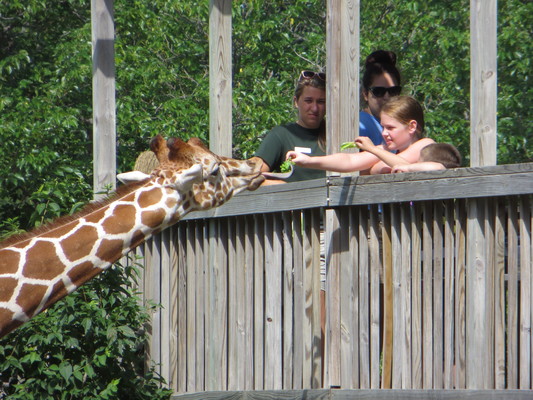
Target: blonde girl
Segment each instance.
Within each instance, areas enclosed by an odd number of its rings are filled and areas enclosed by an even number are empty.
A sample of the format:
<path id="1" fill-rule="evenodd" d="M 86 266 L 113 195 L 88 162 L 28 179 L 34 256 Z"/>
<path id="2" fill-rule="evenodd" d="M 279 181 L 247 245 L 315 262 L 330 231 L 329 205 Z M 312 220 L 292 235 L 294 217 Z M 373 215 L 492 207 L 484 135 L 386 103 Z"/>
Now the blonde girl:
<path id="1" fill-rule="evenodd" d="M 312 157 L 293 151 L 287 152 L 286 158 L 292 160 L 295 164 L 303 167 L 338 172 L 368 171 L 372 174 L 390 173 L 394 166 L 411 164 L 419 161 L 421 150 L 426 146 L 435 142 L 431 139 L 424 137 L 424 119 L 422 106 L 413 98 L 408 96 L 397 96 L 392 98 L 383 105 L 380 116 L 382 128 L 383 144 L 376 147 L 369 138 L 361 136 L 355 139 L 356 145 L 363 151 L 358 153 L 337 153 L 329 155 Z"/>

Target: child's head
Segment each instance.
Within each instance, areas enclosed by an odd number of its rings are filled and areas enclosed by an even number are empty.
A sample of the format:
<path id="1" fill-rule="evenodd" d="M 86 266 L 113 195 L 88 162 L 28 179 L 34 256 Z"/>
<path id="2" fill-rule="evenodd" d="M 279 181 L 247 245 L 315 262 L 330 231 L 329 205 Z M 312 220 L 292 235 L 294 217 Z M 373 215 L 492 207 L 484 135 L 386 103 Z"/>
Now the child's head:
<path id="1" fill-rule="evenodd" d="M 442 164 L 446 168 L 456 168 L 460 167 L 461 163 L 461 155 L 457 149 L 452 145 L 445 143 L 433 143 L 423 148 L 420 153 L 420 162 L 437 162 Z"/>
<path id="2" fill-rule="evenodd" d="M 415 135 L 417 139 L 423 138 L 424 128 L 424 113 L 422 107 L 418 101 L 411 97 L 407 96 L 396 96 L 387 101 L 383 106 L 381 111 L 381 115 L 385 114 L 403 124 L 408 125 L 414 120 L 416 123 Z"/>

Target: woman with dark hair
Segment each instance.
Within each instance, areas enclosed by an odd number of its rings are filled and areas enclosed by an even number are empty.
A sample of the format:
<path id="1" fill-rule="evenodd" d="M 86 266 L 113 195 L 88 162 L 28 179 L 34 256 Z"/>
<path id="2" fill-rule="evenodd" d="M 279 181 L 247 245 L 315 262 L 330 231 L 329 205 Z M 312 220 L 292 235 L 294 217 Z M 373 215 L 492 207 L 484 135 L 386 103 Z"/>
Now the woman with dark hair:
<path id="1" fill-rule="evenodd" d="M 365 61 L 365 69 L 363 74 L 361 91 L 364 107 L 359 116 L 360 123 L 359 136 L 366 136 L 370 138 L 375 145 L 381 144 L 382 140 L 380 120 L 380 113 L 384 103 L 392 97 L 400 95 L 402 89 L 400 72 L 396 67 L 396 56 L 394 52 L 390 51 L 379 50 L 370 54 Z"/>
<path id="2" fill-rule="evenodd" d="M 279 170 L 280 166 L 285 160 L 286 152 L 293 150 L 312 156 L 325 155 L 325 128 L 326 96 L 326 74 L 321 72 L 302 71 L 296 84 L 293 101 L 298 113 L 296 122 L 278 126 L 269 131 L 255 154 L 264 161 L 262 169 L 264 173 Z M 294 166 L 292 175 L 283 181 L 292 182 L 325 177 L 325 171 Z"/>

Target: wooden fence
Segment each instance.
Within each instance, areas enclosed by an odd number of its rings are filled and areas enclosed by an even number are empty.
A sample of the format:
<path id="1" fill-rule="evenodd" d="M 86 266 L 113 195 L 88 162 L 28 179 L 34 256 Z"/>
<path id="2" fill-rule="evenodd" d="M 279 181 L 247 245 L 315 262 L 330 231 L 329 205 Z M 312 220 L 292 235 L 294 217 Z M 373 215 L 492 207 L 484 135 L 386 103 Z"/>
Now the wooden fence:
<path id="1" fill-rule="evenodd" d="M 333 387 L 345 389 L 532 389 L 532 217 L 533 163 L 424 173 L 326 179 L 265 187 L 240 194 L 219 209 L 194 213 L 137 249 L 145 265 L 140 288 L 146 298 L 161 304 L 152 319 L 149 361 L 154 364 L 176 394 L 218 391 L 319 389 Z M 325 341 L 321 329 L 321 252 L 327 263 Z M 321 251 L 321 230 L 326 238 Z"/>

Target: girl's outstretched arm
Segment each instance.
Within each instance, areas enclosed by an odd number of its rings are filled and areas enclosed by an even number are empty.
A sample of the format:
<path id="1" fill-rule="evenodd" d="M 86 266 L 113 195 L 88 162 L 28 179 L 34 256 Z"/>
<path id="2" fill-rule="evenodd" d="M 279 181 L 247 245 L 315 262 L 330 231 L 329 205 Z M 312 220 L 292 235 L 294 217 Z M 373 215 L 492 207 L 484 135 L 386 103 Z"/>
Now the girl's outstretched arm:
<path id="1" fill-rule="evenodd" d="M 287 159 L 291 159 L 295 164 L 303 167 L 317 169 L 326 170 L 336 172 L 351 172 L 358 171 L 370 168 L 379 161 L 379 158 L 369 152 L 357 153 L 339 153 L 323 156 L 317 156 L 311 157 L 304 154 L 293 151 L 289 151 L 286 156 Z"/>

